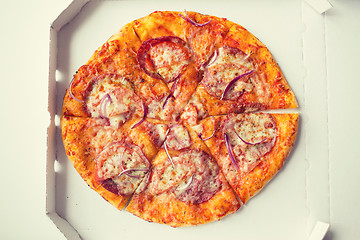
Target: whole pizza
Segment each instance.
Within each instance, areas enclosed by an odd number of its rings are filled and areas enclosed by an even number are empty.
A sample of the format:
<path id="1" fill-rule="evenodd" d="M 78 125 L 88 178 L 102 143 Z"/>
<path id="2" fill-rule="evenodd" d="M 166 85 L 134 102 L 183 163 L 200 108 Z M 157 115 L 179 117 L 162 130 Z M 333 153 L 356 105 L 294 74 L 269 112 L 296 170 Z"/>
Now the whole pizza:
<path id="1" fill-rule="evenodd" d="M 293 146 L 297 134 L 298 113 L 281 113 L 270 109 L 288 109 L 297 107 L 295 97 L 278 65 L 265 45 L 243 27 L 226 19 L 192 12 L 156 11 L 145 17 L 133 21 L 123 27 L 99 48 L 95 52 L 85 65 L 80 67 L 72 79 L 64 97 L 61 121 L 62 138 L 67 155 L 77 171 L 90 187 L 118 209 L 123 209 L 147 221 L 161 223 L 176 227 L 202 224 L 217 220 L 236 211 L 267 184 L 283 165 Z"/>

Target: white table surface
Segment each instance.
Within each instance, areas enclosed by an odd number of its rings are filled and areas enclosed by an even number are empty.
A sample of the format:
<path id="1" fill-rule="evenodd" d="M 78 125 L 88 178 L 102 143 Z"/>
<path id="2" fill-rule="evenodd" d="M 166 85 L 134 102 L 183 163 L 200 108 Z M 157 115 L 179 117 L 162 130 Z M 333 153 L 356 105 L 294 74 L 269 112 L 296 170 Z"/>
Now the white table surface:
<path id="1" fill-rule="evenodd" d="M 47 94 L 49 51 L 49 26 L 59 13 L 69 4 L 71 0 L 38 0 L 3 1 L 0 10 L 1 52 L 1 90 L 0 98 L 2 114 L 0 128 L 1 164 L 0 231 L 0 239 L 65 239 L 45 214 L 45 175 L 46 153 L 46 127 L 49 121 L 49 115 L 47 109 Z M 324 15 L 327 32 L 325 36 L 327 57 L 327 84 L 328 90 L 329 156 L 331 173 L 329 177 L 330 187 L 330 230 L 324 239 L 360 239 L 360 230 L 358 217 L 360 216 L 360 151 L 359 142 L 360 129 L 358 125 L 360 123 L 359 102 L 360 78 L 359 74 L 360 60 L 356 57 L 360 55 L 360 1 L 352 0 L 329 0 L 334 7 Z"/>

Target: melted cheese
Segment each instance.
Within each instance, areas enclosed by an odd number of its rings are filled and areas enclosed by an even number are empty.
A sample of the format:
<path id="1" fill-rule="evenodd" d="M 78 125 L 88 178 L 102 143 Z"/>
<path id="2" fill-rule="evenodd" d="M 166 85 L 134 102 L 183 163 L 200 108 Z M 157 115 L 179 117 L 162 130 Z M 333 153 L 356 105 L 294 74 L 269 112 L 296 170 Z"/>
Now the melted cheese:
<path id="1" fill-rule="evenodd" d="M 249 61 L 249 55 L 246 55 L 240 51 L 236 53 L 235 54 L 230 52 L 230 49 L 222 47 L 218 49 L 218 53 L 217 56 L 213 56 L 213 59 L 211 60 L 210 61 L 211 65 L 229 63 L 237 63 L 243 65 L 248 68 L 250 69 L 254 69 L 254 67 L 251 61 Z M 214 60 L 214 58 L 216 58 L 215 62 Z M 209 64 L 208 68 L 210 66 Z"/>
<path id="2" fill-rule="evenodd" d="M 114 154 L 106 160 L 103 164 L 101 168 L 101 171 L 98 171 L 98 176 L 101 178 L 106 179 L 111 178 L 117 175 L 121 172 L 121 169 L 119 167 L 119 162 L 120 154 Z"/>
<path id="3" fill-rule="evenodd" d="M 158 132 L 160 142 L 163 142 L 164 141 L 166 137 L 166 133 L 168 128 L 166 124 L 157 124 L 154 126 L 154 130 L 157 134 Z"/>
<path id="4" fill-rule="evenodd" d="M 144 159 L 134 150 L 130 148 L 119 145 L 112 145 L 106 149 L 102 152 L 97 160 L 98 167 L 97 174 L 101 181 L 111 179 L 115 184 L 119 194 L 124 195 L 129 195 L 133 193 L 142 181 L 142 180 L 149 170 L 148 169 L 148 162 Z"/>
<path id="5" fill-rule="evenodd" d="M 98 118 L 100 117 L 104 118 L 108 118 L 111 126 L 118 128 L 122 124 L 128 120 L 132 113 L 137 112 L 139 116 L 141 111 L 141 100 L 134 93 L 131 88 L 126 88 L 130 84 L 123 78 L 116 78 L 115 85 L 112 78 L 107 77 L 103 79 L 96 82 L 93 86 L 91 91 L 88 96 L 87 101 L 87 107 L 92 117 Z M 125 85 L 119 85 L 119 83 L 123 84 Z"/>
<path id="6" fill-rule="evenodd" d="M 155 166 L 157 167 L 153 170 L 153 174 L 152 181 L 150 182 L 149 189 L 151 190 L 152 194 L 156 195 L 169 190 L 174 187 L 179 185 L 182 181 L 192 175 L 195 171 L 195 165 L 188 159 L 183 156 L 172 156 L 172 160 L 174 164 L 174 168 L 171 163 L 170 165 L 168 158 L 162 165 Z"/>
<path id="7" fill-rule="evenodd" d="M 185 53 L 183 48 L 179 47 L 172 43 L 167 42 L 163 42 L 163 43 L 158 44 L 154 47 L 150 49 L 149 53 L 151 58 L 153 61 L 154 65 L 158 68 L 164 67 L 165 66 L 169 66 L 175 63 L 178 63 L 186 59 Z"/>
<path id="8" fill-rule="evenodd" d="M 155 67 L 157 72 L 166 80 L 171 80 L 178 76 L 184 66 L 188 64 L 187 55 L 187 51 L 184 47 L 178 46 L 176 44 L 168 42 L 164 42 L 158 44 L 149 50 L 149 54 Z"/>
<path id="9" fill-rule="evenodd" d="M 191 159 L 197 170 L 189 177 L 185 179 L 174 189 L 174 193 L 177 199 L 184 202 L 188 202 L 194 204 L 199 204 L 208 200 L 220 189 L 221 183 L 218 178 L 219 169 L 216 163 L 212 160 L 210 156 L 204 152 L 198 151 L 188 151 L 190 152 L 183 153 L 184 157 Z"/>
<path id="10" fill-rule="evenodd" d="M 232 147 L 232 150 L 240 169 L 240 173 L 246 173 L 252 170 L 259 162 L 262 157 L 272 149 L 276 138 L 276 127 L 275 122 L 270 114 L 244 114 L 237 117 L 233 117 L 229 123 L 229 128 L 230 143 Z M 230 127 L 232 124 L 233 128 Z"/>
<path id="11" fill-rule="evenodd" d="M 275 126 L 274 120 L 267 115 L 257 114 L 250 114 L 244 116 L 245 120 L 242 121 L 235 124 L 234 128 L 235 130 L 241 138 L 247 142 L 254 144 L 254 143 L 258 143 L 262 141 L 267 138 L 272 139 L 275 135 L 275 131 L 277 130 L 273 127 Z M 266 127 L 267 124 L 272 126 Z"/>
<path id="12" fill-rule="evenodd" d="M 247 55 L 240 51 L 232 48 L 223 47 L 219 48 L 217 54 L 214 54 L 213 58 L 210 60 L 210 64 L 206 68 L 205 75 L 203 81 L 203 85 L 208 93 L 218 98 L 223 97 L 226 99 L 236 99 L 245 92 L 251 92 L 254 88 L 256 83 L 251 80 L 254 77 L 250 76 L 250 80 L 246 77 L 240 79 L 233 84 L 227 93 L 227 96 L 223 96 L 224 91 L 230 82 L 237 77 L 248 72 L 255 69 L 252 63 Z"/>
<path id="13" fill-rule="evenodd" d="M 170 131 L 167 137 L 166 138 L 166 143 L 169 149 L 178 150 L 180 150 L 190 146 L 191 142 L 190 136 L 188 131 L 183 125 L 177 124 L 179 125 L 173 125 L 170 129 Z"/>
<path id="14" fill-rule="evenodd" d="M 164 107 L 164 105 L 166 98 L 165 96 L 163 99 L 159 101 L 160 100 L 155 99 L 147 105 L 148 109 L 147 117 L 152 118 L 156 118 L 168 121 L 172 119 L 174 110 L 174 103 L 173 98 L 170 97 L 165 105 Z"/>

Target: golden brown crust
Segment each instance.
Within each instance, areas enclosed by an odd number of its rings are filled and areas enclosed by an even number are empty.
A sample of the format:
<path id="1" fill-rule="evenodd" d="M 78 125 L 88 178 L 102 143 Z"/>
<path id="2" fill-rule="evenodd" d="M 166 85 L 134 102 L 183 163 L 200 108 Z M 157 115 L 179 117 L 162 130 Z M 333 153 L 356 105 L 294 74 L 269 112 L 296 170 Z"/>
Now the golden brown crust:
<path id="1" fill-rule="evenodd" d="M 279 170 L 290 152 L 295 140 L 297 129 L 298 114 L 271 114 L 277 123 L 277 139 L 273 148 L 254 169 L 243 177 L 232 179 L 223 168 L 217 177 L 222 186 L 211 198 L 201 203 L 182 201 L 174 194 L 175 190 L 155 193 L 151 189 L 152 175 L 149 175 L 150 182 L 145 189 L 135 193 L 132 197 L 118 195 L 104 188 L 95 178 L 95 171 L 96 160 L 102 150 L 112 143 L 122 141 L 128 141 L 138 146 L 152 163 L 152 172 L 169 160 L 163 146 L 166 135 L 164 132 L 174 124 L 183 124 L 187 126 L 192 140 L 191 149 L 205 153 L 215 159 L 221 169 L 225 164 L 221 157 L 228 153 L 219 129 L 228 114 L 257 111 L 263 109 L 281 109 L 297 107 L 295 96 L 275 60 L 266 46 L 242 26 L 222 18 L 190 12 L 156 11 L 147 16 L 133 21 L 123 27 L 106 41 L 76 73 L 71 84 L 71 93 L 67 90 L 64 97 L 61 120 L 61 130 L 66 153 L 77 171 L 87 184 L 118 209 L 122 209 L 131 197 L 131 200 L 126 210 L 147 221 L 161 223 L 176 227 L 202 224 L 216 220 L 234 212 L 241 207 L 236 194 L 244 204 L 268 183 Z M 260 88 L 255 91 L 246 92 L 235 100 L 228 100 L 210 95 L 203 82 L 207 67 L 220 48 L 231 48 L 244 53 L 258 76 L 257 82 L 264 85 L 265 95 Z M 128 81 L 134 94 L 139 97 L 136 106 L 143 106 L 144 119 L 138 114 L 128 119 L 117 127 L 109 124 L 109 119 L 105 116 L 91 116 L 85 103 L 85 93 L 94 78 L 106 74 L 115 74 L 124 78 Z M 171 48 L 181 56 L 170 60 L 170 67 L 179 63 L 179 75 L 169 74 L 172 68 L 162 76 L 156 68 L 168 60 L 160 60 L 158 65 L 152 57 L 167 48 Z M 158 38 L 155 43 L 166 47 L 155 49 L 152 53 L 153 44 L 148 43 Z M 170 154 L 181 154 L 179 150 L 169 150 Z M 200 119 L 204 119 L 200 125 L 193 126 Z M 192 115 L 189 110 L 196 112 L 200 117 Z M 197 127 L 203 127 L 200 137 Z"/>
<path id="2" fill-rule="evenodd" d="M 102 123 L 95 119 L 64 116 L 61 119 L 61 126 L 63 142 L 67 156 L 79 174 L 91 188 L 97 192 L 106 200 L 120 210 L 123 209 L 129 198 L 117 195 L 110 192 L 101 186 L 95 179 L 95 160 L 97 156 L 105 146 L 109 144 L 108 140 L 115 141 L 119 140 L 124 137 L 119 133 L 118 139 L 111 139 L 103 138 L 101 141 L 101 136 L 97 135 L 98 130 L 102 128 Z M 98 136 L 97 142 L 91 140 L 97 137 Z"/>
<path id="3" fill-rule="evenodd" d="M 155 197 L 150 195 L 142 194 L 133 196 L 126 210 L 139 217 L 147 221 L 169 225 L 173 227 L 180 227 L 203 224 L 222 219 L 225 216 L 237 211 L 240 205 L 230 188 L 230 190 L 220 192 L 209 201 L 198 205 L 190 205 L 178 200 L 169 194 L 163 194 Z"/>

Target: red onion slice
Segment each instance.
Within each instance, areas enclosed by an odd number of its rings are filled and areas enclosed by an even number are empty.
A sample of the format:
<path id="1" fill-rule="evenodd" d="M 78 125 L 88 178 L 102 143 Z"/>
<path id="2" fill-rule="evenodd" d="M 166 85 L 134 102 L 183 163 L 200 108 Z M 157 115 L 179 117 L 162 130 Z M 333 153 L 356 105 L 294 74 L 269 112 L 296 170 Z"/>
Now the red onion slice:
<path id="1" fill-rule="evenodd" d="M 81 103 L 84 103 L 84 100 L 81 100 L 75 97 L 72 92 L 72 84 L 74 80 L 74 78 L 73 78 L 70 83 L 69 85 L 69 89 L 68 87 L 70 97 L 77 101 Z"/>
<path id="2" fill-rule="evenodd" d="M 107 116 L 106 112 L 107 114 L 106 108 L 109 103 L 111 103 L 111 99 L 109 94 L 107 94 L 109 93 L 105 94 L 100 103 L 99 107 L 100 115 L 101 117 L 105 117 L 105 118 L 107 117 L 106 114 Z"/>
<path id="3" fill-rule="evenodd" d="M 208 63 L 203 65 L 205 66 L 203 67 L 207 67 L 211 65 L 215 62 L 216 62 L 217 59 L 219 55 L 218 50 L 219 49 L 216 49 L 213 54 L 212 54 Z"/>
<path id="4" fill-rule="evenodd" d="M 138 50 L 137 55 L 137 61 L 141 69 L 148 75 L 154 78 L 163 80 L 166 83 L 172 82 L 179 78 L 184 68 L 188 64 L 187 60 L 190 58 L 190 54 L 186 51 L 185 55 L 181 57 L 182 64 L 180 69 L 172 74 L 169 78 L 165 78 L 161 75 L 159 73 L 154 65 L 154 63 L 150 55 L 150 50 L 158 44 L 166 42 L 174 44 L 180 46 L 183 50 L 188 49 L 187 44 L 184 40 L 178 37 L 172 36 L 162 36 L 164 37 L 153 38 L 149 39 L 142 43 L 142 44 Z M 149 62 L 152 62 L 152 66 L 149 65 Z M 169 64 L 173 64 L 172 62 Z"/>
<path id="5" fill-rule="evenodd" d="M 246 144 L 251 145 L 255 145 L 260 144 L 266 141 L 267 139 L 267 137 L 266 137 L 262 140 L 258 142 L 252 143 L 246 141 L 241 137 L 240 136 L 235 130 L 235 133 L 240 140 Z"/>
<path id="6" fill-rule="evenodd" d="M 190 19 L 190 17 L 188 15 L 186 10 L 184 10 L 185 14 L 185 16 L 184 16 L 181 14 L 178 15 L 183 18 L 183 19 L 197 27 L 201 27 L 206 25 L 210 23 L 212 21 L 211 18 L 208 22 L 201 24 L 197 23 Z"/>
<path id="7" fill-rule="evenodd" d="M 126 169 L 119 173 L 118 175 L 119 177 L 123 174 L 125 174 L 130 177 L 136 178 L 140 178 L 140 176 L 136 176 L 128 174 L 128 172 L 133 171 L 142 171 L 147 172 L 150 170 L 147 168 L 143 169 L 137 168 L 128 168 L 130 169 Z"/>
<path id="8" fill-rule="evenodd" d="M 248 72 L 240 75 L 236 77 L 232 80 L 229 82 L 224 91 L 222 95 L 220 100 L 223 100 L 226 94 L 233 84 L 240 79 L 254 72 L 254 70 L 252 70 Z"/>
<path id="9" fill-rule="evenodd" d="M 162 107 L 162 109 L 164 109 L 166 104 L 167 104 L 168 101 L 171 96 L 173 96 L 175 99 L 175 96 L 173 94 L 177 84 L 177 81 L 180 76 L 180 75 L 173 81 L 175 81 L 172 86 L 170 90 L 171 93 L 167 96 Z"/>
<path id="10" fill-rule="evenodd" d="M 163 104 L 162 109 L 164 110 L 165 107 L 167 103 L 171 96 L 173 96 L 171 92 L 166 98 Z"/>
<path id="11" fill-rule="evenodd" d="M 147 108 L 144 102 L 142 102 L 143 106 L 143 111 L 144 113 L 142 119 L 131 127 L 131 129 L 135 128 L 141 124 L 145 119 L 147 115 Z"/>
<path id="12" fill-rule="evenodd" d="M 225 139 L 226 147 L 229 154 L 230 159 L 237 171 L 238 169 L 239 171 L 239 167 L 233 154 L 229 140 L 229 138 L 227 134 L 225 133 L 224 135 Z"/>
<path id="13" fill-rule="evenodd" d="M 181 191 L 185 190 L 190 187 L 190 186 L 193 181 L 194 175 L 195 174 L 191 175 L 187 182 L 184 186 L 179 187 L 175 190 L 180 190 Z"/>
<path id="14" fill-rule="evenodd" d="M 164 148 L 168 158 L 170 161 L 172 165 L 173 169 L 175 169 L 175 167 L 172 159 L 169 153 L 166 145 L 166 140 L 164 143 Z"/>
<path id="15" fill-rule="evenodd" d="M 119 164 L 121 171 L 122 171 L 126 170 L 123 168 L 122 160 L 122 157 L 125 151 L 125 148 L 122 148 L 119 154 L 120 154 L 119 160 Z"/>
<path id="16" fill-rule="evenodd" d="M 215 119 L 216 118 L 212 117 L 213 123 L 213 132 L 209 137 L 202 139 L 201 137 L 201 133 L 199 137 L 204 141 L 211 139 L 214 135 L 216 130 L 215 127 Z"/>

